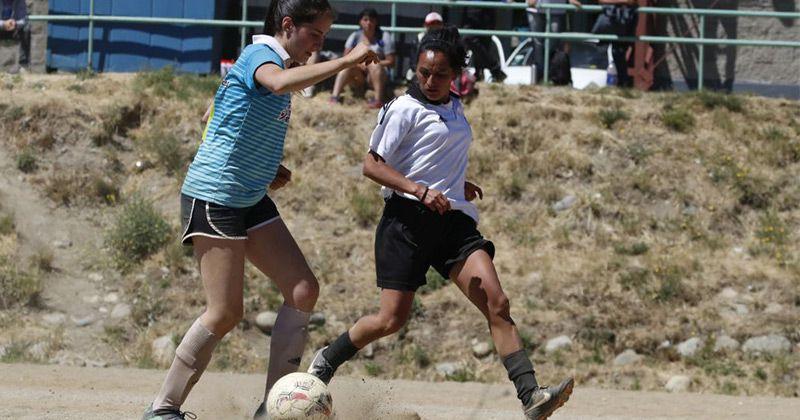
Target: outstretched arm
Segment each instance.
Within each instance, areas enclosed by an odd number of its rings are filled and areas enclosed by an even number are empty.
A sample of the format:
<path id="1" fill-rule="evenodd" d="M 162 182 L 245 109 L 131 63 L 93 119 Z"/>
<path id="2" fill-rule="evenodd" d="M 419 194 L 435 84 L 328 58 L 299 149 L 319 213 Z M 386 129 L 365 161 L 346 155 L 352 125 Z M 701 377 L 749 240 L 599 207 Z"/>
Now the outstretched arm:
<path id="1" fill-rule="evenodd" d="M 271 63 L 263 65 L 255 72 L 255 78 L 258 83 L 278 95 L 300 90 L 315 84 L 335 74 L 344 69 L 360 64 L 369 64 L 378 61 L 376 54 L 365 45 L 359 44 L 343 57 L 333 60 L 315 64 L 300 66 L 284 70 L 277 65 Z"/>
<path id="2" fill-rule="evenodd" d="M 365 156 L 363 167 L 363 174 L 367 177 L 381 185 L 405 193 L 410 194 L 416 197 L 431 210 L 436 211 L 442 214 L 450 210 L 450 202 L 441 192 L 416 183 L 410 180 L 386 163 L 382 157 L 373 151 L 371 151 Z"/>

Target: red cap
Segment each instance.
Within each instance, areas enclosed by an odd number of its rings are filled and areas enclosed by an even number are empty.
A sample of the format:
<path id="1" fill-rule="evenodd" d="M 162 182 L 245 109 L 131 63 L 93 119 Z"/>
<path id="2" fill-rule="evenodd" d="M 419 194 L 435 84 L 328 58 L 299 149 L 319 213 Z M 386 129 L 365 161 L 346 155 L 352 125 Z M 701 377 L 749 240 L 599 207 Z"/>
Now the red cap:
<path id="1" fill-rule="evenodd" d="M 427 14 L 424 22 L 425 24 L 429 24 L 437 22 L 443 22 L 443 18 L 442 17 L 439 13 L 435 12 L 430 12 L 432 13 Z"/>

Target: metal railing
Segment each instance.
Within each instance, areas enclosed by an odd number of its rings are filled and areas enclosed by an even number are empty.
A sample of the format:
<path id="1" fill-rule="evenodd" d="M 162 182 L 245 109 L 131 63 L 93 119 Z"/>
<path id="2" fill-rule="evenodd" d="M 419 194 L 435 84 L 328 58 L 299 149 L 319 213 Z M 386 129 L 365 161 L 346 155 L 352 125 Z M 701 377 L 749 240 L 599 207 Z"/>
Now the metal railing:
<path id="1" fill-rule="evenodd" d="M 638 13 L 643 13 L 680 16 L 699 16 L 699 38 L 689 37 L 649 36 L 628 37 L 606 34 L 569 32 L 555 33 L 550 32 L 552 10 L 563 10 L 575 12 L 602 12 L 602 6 L 594 5 L 586 5 L 580 8 L 570 5 L 545 4 L 538 7 L 544 10 L 547 24 L 545 32 L 498 30 L 458 29 L 463 35 L 493 35 L 503 37 L 532 37 L 545 39 L 544 69 L 544 82 L 549 81 L 550 39 L 571 40 L 591 40 L 617 42 L 679 43 L 698 46 L 698 90 L 703 89 L 704 61 L 704 46 L 709 45 L 722 45 L 768 47 L 800 48 L 800 41 L 749 39 L 721 39 L 705 37 L 705 20 L 707 16 L 728 17 L 800 19 L 800 12 L 781 12 L 736 10 L 638 7 Z M 87 45 L 87 68 L 92 68 L 94 22 L 106 22 L 179 25 L 183 26 L 194 25 L 218 27 L 240 27 L 240 48 L 246 46 L 246 29 L 262 27 L 263 21 L 247 21 L 247 0 L 242 0 L 242 20 L 226 20 L 95 15 L 94 0 L 90 0 L 89 15 L 30 15 L 28 20 L 35 21 L 58 22 L 88 22 L 89 30 Z M 388 32 L 403 33 L 417 33 L 421 31 L 421 27 L 397 27 L 397 4 L 405 4 L 450 7 L 471 7 L 500 9 L 523 10 L 528 6 L 524 3 L 487 2 L 436 0 L 370 0 L 365 3 L 391 4 L 391 26 L 382 28 Z M 332 30 L 358 30 L 357 25 L 333 24 Z M 356 2 L 356 0 L 331 0 L 335 2 Z"/>

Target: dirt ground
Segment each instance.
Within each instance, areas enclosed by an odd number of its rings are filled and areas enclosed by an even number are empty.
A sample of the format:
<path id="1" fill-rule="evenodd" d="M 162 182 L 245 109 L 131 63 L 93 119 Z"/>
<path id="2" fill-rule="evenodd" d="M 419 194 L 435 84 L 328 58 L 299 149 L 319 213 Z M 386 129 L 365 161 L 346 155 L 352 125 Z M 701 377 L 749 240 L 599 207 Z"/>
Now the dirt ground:
<path id="1" fill-rule="evenodd" d="M 165 372 L 156 370 L 85 368 L 19 364 L 1 364 L 0 373 L 0 419 L 136 419 L 155 391 Z M 337 378 L 330 384 L 338 420 L 401 420 L 421 419 L 440 420 L 463 419 L 499 420 L 520 419 L 521 415 L 510 385 L 448 382 L 436 383 L 396 380 L 377 380 L 350 376 Z M 790 419 L 800 411 L 799 399 L 620 391 L 585 388 L 578 385 L 569 403 L 551 418 L 566 420 L 595 419 Z M 199 419 L 246 419 L 258 403 L 263 376 L 208 372 L 190 396 L 184 407 L 197 414 Z"/>

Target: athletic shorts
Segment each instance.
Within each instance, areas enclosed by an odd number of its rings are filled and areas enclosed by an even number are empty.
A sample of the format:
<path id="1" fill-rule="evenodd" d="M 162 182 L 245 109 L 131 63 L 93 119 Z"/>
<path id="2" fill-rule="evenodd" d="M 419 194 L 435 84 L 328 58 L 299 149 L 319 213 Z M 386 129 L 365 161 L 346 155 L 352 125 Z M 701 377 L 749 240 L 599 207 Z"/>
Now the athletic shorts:
<path id="1" fill-rule="evenodd" d="M 181 193 L 182 239 L 182 245 L 192 245 L 192 236 L 202 236 L 221 239 L 242 240 L 247 239 L 249 231 L 260 227 L 279 219 L 280 215 L 274 202 L 266 195 L 257 203 L 253 206 L 241 208 L 232 208 L 195 198 Z"/>
<path id="2" fill-rule="evenodd" d="M 445 278 L 449 278 L 451 269 L 459 262 L 466 260 L 468 256 L 479 249 L 484 249 L 493 259 L 495 251 L 493 243 L 485 239 L 477 229 L 477 222 L 461 211 L 450 211 L 442 215 L 430 210 L 422 203 L 393 194 L 387 199 L 383 214 L 376 231 L 375 249 L 377 284 L 380 288 L 408 291 L 415 291 L 426 282 L 426 273 L 431 266 Z"/>

